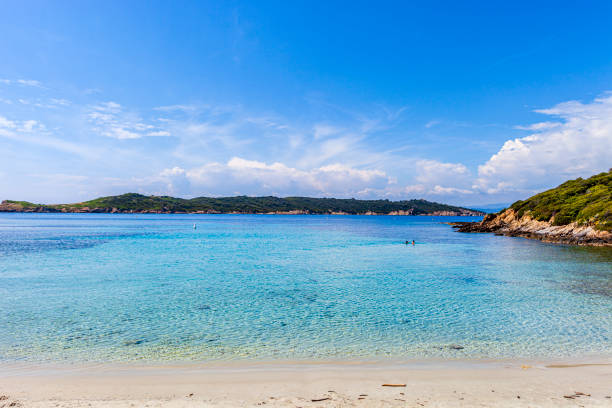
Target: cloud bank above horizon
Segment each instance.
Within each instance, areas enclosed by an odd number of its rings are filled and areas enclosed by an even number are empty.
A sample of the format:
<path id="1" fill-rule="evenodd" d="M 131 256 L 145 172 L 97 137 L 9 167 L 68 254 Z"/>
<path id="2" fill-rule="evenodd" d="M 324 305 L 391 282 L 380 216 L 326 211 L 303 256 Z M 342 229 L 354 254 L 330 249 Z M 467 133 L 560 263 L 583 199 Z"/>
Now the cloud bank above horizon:
<path id="1" fill-rule="evenodd" d="M 188 103 L 145 108 L 133 107 L 89 90 L 67 91 L 48 86 L 34 79 L 0 79 L 0 159 L 1 199 L 24 199 L 40 202 L 73 202 L 105 195 L 129 192 L 187 197 L 202 196 L 259 195 L 406 199 L 421 198 L 458 204 L 510 202 L 554 186 L 567 179 L 588 176 L 612 167 L 612 94 L 605 93 L 589 102 L 563 101 L 554 106 L 535 110 L 547 120 L 528 124 L 516 124 L 514 131 L 524 135 L 508 139 L 492 151 L 489 158 L 479 163 L 465 162 L 459 154 L 453 162 L 425 155 L 415 147 L 415 136 L 401 137 L 406 133 L 430 132 L 440 124 L 440 119 L 424 120 L 421 127 L 407 130 L 403 118 L 406 107 L 377 106 L 366 113 L 318 103 L 317 110 L 327 110 L 324 120 L 290 120 L 275 112 L 263 112 L 243 106 Z M 390 135 L 394 135 L 395 145 L 382 143 Z M 442 140 L 448 150 L 455 148 Z"/>

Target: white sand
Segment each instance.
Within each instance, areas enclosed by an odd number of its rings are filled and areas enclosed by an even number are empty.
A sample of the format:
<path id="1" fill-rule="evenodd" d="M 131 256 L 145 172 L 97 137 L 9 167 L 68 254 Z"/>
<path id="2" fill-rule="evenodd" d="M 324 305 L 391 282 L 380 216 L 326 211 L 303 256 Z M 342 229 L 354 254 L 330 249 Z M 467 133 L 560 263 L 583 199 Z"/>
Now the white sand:
<path id="1" fill-rule="evenodd" d="M 119 366 L 103 366 L 74 368 L 14 367 L 0 366 L 0 407 L 199 407 L 415 407 L 529 407 L 612 406 L 612 387 L 612 365 L 609 360 L 597 364 L 586 364 L 475 362 L 416 363 L 404 364 L 374 363 L 296 364 L 270 363 L 149 367 Z M 406 384 L 406 387 L 382 387 L 383 383 Z M 329 398 L 316 403 L 311 400 Z"/>

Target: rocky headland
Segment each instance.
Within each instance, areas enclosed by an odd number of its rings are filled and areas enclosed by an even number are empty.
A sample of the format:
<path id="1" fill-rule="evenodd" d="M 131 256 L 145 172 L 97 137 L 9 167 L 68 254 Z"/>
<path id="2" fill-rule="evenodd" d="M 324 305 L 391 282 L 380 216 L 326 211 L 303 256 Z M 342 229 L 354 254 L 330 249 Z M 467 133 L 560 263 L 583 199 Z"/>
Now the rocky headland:
<path id="1" fill-rule="evenodd" d="M 564 225 L 553 225 L 549 222 L 535 220 L 529 215 L 518 216 L 514 209 L 508 209 L 498 214 L 489 214 L 480 222 L 459 222 L 450 224 L 459 232 L 484 233 L 494 233 L 500 235 L 537 239 L 546 242 L 576 245 L 605 246 L 612 246 L 612 233 L 608 231 L 595 229 L 592 225 L 580 225 L 575 222 Z"/>
<path id="2" fill-rule="evenodd" d="M 548 242 L 577 245 L 604 246 L 612 246 L 612 170 L 584 179 L 570 180 L 555 188 L 543 192 L 523 201 L 518 201 L 509 208 L 495 214 L 488 214 L 481 222 L 467 222 L 449 223 L 460 232 L 493 233 L 501 235 L 524 237 Z"/>

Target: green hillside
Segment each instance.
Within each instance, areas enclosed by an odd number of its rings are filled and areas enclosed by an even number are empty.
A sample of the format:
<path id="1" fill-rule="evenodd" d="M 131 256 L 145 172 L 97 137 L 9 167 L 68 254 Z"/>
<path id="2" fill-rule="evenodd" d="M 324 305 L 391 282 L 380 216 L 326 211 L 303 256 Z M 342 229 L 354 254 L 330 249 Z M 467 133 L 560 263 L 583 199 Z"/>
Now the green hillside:
<path id="1" fill-rule="evenodd" d="M 243 196 L 214 198 L 208 197 L 201 197 L 190 199 L 177 198 L 166 196 L 148 196 L 132 193 L 115 196 L 103 197 L 81 203 L 52 205 L 36 204 L 27 202 L 6 200 L 0 207 L 2 211 L 72 211 L 83 209 L 93 212 L 108 212 L 114 209 L 120 212 L 175 212 L 262 213 L 299 211 L 315 214 L 326 214 L 334 212 L 341 212 L 351 214 L 363 214 L 367 212 L 386 214 L 395 211 L 410 211 L 415 215 L 432 213 L 438 211 L 445 211 L 477 215 L 482 213 L 459 207 L 421 200 L 392 201 L 386 200 L 367 200 L 324 198 L 292 197 L 281 198 L 272 196 L 262 197 L 251 197 Z"/>
<path id="2" fill-rule="evenodd" d="M 574 222 L 581 224 L 590 224 L 601 230 L 612 230 L 612 168 L 610 171 L 601 173 L 586 179 L 580 178 L 566 182 L 557 187 L 538 194 L 524 201 L 518 201 L 510 207 L 521 216 L 527 214 L 540 221 L 552 221 L 553 225 L 564 225 Z"/>

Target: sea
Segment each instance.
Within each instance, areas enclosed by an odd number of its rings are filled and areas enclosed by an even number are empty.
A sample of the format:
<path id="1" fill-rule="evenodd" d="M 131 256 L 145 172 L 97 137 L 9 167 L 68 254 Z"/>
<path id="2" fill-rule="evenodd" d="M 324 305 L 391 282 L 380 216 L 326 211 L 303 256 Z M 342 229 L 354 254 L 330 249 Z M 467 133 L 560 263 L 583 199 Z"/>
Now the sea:
<path id="1" fill-rule="evenodd" d="M 461 359 L 539 359 L 612 357 L 612 248 L 560 246 L 522 238 L 456 232 L 445 222 L 476 221 L 475 217 L 305 215 L 67 214 L 1 213 L 0 218 L 0 362 L 69 363 L 256 361 L 450 360 Z"/>

